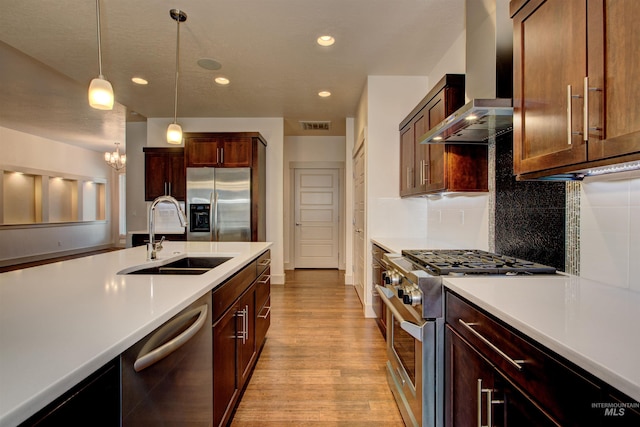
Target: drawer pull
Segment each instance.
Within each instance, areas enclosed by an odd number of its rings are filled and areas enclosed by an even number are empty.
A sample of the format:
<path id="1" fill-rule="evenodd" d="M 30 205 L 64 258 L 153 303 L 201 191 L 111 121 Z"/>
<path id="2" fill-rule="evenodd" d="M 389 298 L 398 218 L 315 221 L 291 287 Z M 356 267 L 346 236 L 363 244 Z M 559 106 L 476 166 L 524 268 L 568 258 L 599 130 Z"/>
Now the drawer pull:
<path id="1" fill-rule="evenodd" d="M 459 323 L 472 333 L 492 349 L 506 360 L 514 367 L 519 371 L 522 371 L 523 367 L 522 365 L 526 362 L 523 360 L 514 360 L 483 336 L 472 327 L 473 326 L 477 325 L 477 323 L 465 323 L 462 319 L 458 319 Z"/>
<path id="2" fill-rule="evenodd" d="M 270 275 L 261 276 L 261 278 L 263 278 L 263 280 L 260 280 L 256 283 L 265 284 L 270 280 Z"/>
<path id="3" fill-rule="evenodd" d="M 271 262 L 271 259 L 267 259 L 260 261 L 258 264 L 258 265 L 263 266 L 269 266 Z"/>
<path id="4" fill-rule="evenodd" d="M 264 319 L 268 318 L 271 310 L 271 306 L 266 306 L 265 308 L 267 309 L 266 313 L 263 315 L 258 315 L 259 318 L 263 318 Z"/>

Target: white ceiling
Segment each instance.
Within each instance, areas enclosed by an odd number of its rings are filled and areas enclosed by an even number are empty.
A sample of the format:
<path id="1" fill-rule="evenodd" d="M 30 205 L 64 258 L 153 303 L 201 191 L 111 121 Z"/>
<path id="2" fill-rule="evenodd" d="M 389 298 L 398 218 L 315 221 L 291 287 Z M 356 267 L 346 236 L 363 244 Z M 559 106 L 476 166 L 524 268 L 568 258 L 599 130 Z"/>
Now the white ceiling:
<path id="1" fill-rule="evenodd" d="M 427 75 L 464 28 L 464 0 L 101 0 L 103 75 L 112 83 L 118 105 L 113 112 L 92 110 L 86 103 L 86 87 L 98 73 L 95 2 L 91 0 L 0 0 L 0 82 L 0 125 L 100 150 L 113 146 L 114 139 L 124 138 L 124 118 L 135 121 L 132 110 L 143 117 L 172 117 L 174 102 L 176 23 L 168 14 L 171 8 L 183 9 L 189 17 L 180 27 L 180 69 L 178 117 L 285 117 L 285 135 L 318 134 L 300 131 L 298 120 L 332 121 L 332 131 L 319 134 L 345 135 L 344 118 L 354 116 L 368 75 Z M 337 39 L 335 46 L 325 48 L 316 45 L 315 38 L 328 32 Z M 217 72 L 196 65 L 199 58 L 213 58 L 223 66 Z M 218 74 L 232 79 L 228 87 L 220 87 L 211 81 Z M 135 76 L 145 77 L 150 83 L 145 86 L 134 85 L 130 79 Z M 316 95 L 321 90 L 329 90 L 334 95 L 324 100 Z"/>

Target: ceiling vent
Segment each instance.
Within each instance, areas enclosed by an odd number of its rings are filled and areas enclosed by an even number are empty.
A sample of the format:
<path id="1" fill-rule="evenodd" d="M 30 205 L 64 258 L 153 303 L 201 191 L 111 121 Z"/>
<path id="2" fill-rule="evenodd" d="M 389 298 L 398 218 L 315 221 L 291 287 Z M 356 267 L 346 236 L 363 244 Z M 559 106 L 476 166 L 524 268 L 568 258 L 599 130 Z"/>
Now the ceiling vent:
<path id="1" fill-rule="evenodd" d="M 329 121 L 299 121 L 300 125 L 303 130 L 313 131 L 316 130 L 326 131 L 330 130 L 330 126 L 331 122 Z"/>

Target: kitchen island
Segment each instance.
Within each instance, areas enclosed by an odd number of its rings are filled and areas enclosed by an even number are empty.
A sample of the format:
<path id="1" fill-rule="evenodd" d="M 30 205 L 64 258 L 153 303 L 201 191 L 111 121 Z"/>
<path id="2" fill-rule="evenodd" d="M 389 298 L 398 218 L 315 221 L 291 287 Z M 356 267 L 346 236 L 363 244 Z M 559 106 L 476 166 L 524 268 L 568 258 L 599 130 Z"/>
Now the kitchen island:
<path id="1" fill-rule="evenodd" d="M 218 286 L 271 246 L 269 242 L 164 242 L 164 249 L 158 253 L 158 260 L 146 261 L 146 247 L 138 247 L 20 270 L 0 274 L 0 426 L 13 426 L 23 421 L 124 351 L 200 297 Z M 126 275 L 119 272 L 163 264 L 185 256 L 232 257 L 229 261 L 201 275 Z"/>

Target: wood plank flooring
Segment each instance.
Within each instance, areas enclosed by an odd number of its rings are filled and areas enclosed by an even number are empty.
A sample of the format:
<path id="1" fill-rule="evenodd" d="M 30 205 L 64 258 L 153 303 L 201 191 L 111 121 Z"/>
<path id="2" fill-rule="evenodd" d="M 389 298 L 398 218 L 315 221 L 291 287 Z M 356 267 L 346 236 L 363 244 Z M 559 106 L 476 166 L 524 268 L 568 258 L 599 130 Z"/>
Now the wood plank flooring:
<path id="1" fill-rule="evenodd" d="M 286 285 L 271 285 L 272 319 L 266 343 L 231 425 L 233 427 L 272 426 L 368 426 L 404 426 L 399 412 L 387 383 L 385 371 L 385 342 L 374 320 L 363 317 L 361 304 L 352 286 L 345 286 L 343 282 L 344 271 L 335 270 L 287 270 Z"/>

